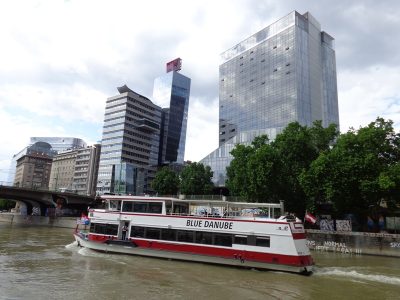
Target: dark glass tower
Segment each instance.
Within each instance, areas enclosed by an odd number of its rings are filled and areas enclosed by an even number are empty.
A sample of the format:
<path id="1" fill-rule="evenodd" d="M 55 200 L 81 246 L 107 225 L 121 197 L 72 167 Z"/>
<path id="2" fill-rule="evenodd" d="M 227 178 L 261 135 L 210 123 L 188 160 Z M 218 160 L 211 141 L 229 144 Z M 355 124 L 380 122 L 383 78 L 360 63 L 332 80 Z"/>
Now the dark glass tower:
<path id="1" fill-rule="evenodd" d="M 232 48 L 222 53 L 219 71 L 219 148 L 211 153 L 201 161 L 204 165 L 209 165 L 214 173 L 214 183 L 222 187 L 225 183 L 226 168 L 232 159 L 230 152 L 237 143 L 248 144 L 257 136 L 267 134 L 272 140 L 290 123 L 296 121 L 303 125 L 311 126 L 315 120 L 322 120 L 323 125 L 327 126 L 332 123 L 339 124 L 335 54 L 333 38 L 325 32 L 321 31 L 321 26 L 310 13 L 300 14 L 295 11 L 249 37 Z"/>
<path id="2" fill-rule="evenodd" d="M 159 165 L 174 164 L 183 164 L 184 159 L 187 125 L 190 90 L 191 79 L 177 72 L 181 69 L 181 59 L 179 58 L 167 63 L 167 73 L 155 79 L 153 93 L 153 101 L 158 105 L 163 107 L 162 114 L 161 132 L 159 156 Z"/>

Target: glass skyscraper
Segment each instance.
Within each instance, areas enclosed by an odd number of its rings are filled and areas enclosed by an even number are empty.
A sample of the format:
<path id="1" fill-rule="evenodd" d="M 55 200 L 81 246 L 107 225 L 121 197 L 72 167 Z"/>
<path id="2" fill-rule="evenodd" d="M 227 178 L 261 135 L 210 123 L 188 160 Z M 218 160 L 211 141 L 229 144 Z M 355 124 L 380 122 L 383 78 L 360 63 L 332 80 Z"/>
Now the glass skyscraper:
<path id="1" fill-rule="evenodd" d="M 97 184 L 97 194 L 109 193 L 122 194 L 140 194 L 149 192 L 150 188 L 150 183 L 157 169 L 161 118 L 161 108 L 153 103 L 147 98 L 134 92 L 126 86 L 117 88 L 120 94 L 116 96 L 108 98 L 106 104 L 103 132 Z"/>
<path id="2" fill-rule="evenodd" d="M 186 137 L 188 113 L 191 79 L 177 72 L 181 69 L 181 59 L 179 58 L 167 63 L 167 73 L 155 79 L 153 93 L 153 101 L 158 105 L 163 106 L 161 129 L 159 157 L 158 159 L 159 165 L 174 164 L 183 164 L 184 160 Z"/>
<path id="3" fill-rule="evenodd" d="M 224 186 L 226 178 L 226 169 L 232 159 L 230 152 L 237 143 L 250 144 L 256 135 L 267 134 L 272 140 L 291 122 L 297 121 L 303 125 L 311 126 L 315 120 L 321 120 L 324 127 L 332 123 L 339 124 L 334 38 L 322 31 L 319 23 L 310 13 L 300 14 L 295 11 L 249 37 L 232 48 L 222 53 L 219 74 L 219 147 L 200 162 L 211 167 L 214 173 L 214 183 L 219 186 Z"/>

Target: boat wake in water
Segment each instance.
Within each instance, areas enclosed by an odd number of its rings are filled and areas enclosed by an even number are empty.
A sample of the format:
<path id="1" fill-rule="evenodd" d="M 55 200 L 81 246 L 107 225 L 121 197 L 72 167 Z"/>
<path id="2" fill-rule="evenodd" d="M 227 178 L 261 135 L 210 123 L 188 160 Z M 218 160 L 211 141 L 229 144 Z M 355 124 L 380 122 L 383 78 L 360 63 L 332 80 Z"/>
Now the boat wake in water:
<path id="1" fill-rule="evenodd" d="M 75 241 L 67 245 L 65 245 L 66 250 L 67 249 L 73 249 L 77 247 L 77 242 Z"/>
<path id="2" fill-rule="evenodd" d="M 373 282 L 387 284 L 400 285 L 400 278 L 395 276 L 391 276 L 376 274 L 368 274 L 357 271 L 353 269 L 347 268 L 328 267 L 324 268 L 317 268 L 314 273 L 314 276 L 326 276 L 333 277 L 350 279 L 364 283 L 369 283 Z"/>

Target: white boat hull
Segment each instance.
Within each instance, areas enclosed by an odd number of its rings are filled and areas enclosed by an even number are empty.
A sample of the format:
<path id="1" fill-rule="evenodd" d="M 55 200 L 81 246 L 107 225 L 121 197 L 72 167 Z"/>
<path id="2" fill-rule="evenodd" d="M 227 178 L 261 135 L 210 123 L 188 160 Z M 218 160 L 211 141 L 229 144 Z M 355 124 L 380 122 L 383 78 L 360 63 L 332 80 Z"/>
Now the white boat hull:
<path id="1" fill-rule="evenodd" d="M 241 259 L 229 258 L 206 255 L 187 253 L 140 247 L 135 246 L 133 243 L 120 244 L 100 242 L 90 241 L 77 232 L 74 236 L 79 246 L 98 251 L 113 253 L 117 253 L 169 259 L 206 263 L 226 265 L 240 267 L 273 270 L 297 273 L 308 275 L 313 272 L 313 266 L 292 266 L 280 264 L 274 264 Z"/>

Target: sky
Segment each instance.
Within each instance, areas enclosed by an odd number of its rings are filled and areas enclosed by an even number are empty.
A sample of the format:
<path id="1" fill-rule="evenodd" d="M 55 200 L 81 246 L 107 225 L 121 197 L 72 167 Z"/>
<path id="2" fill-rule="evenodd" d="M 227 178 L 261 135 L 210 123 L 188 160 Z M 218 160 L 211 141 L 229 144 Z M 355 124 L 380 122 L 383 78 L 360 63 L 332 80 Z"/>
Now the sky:
<path id="1" fill-rule="evenodd" d="M 218 147 L 218 71 L 221 53 L 294 10 L 303 13 L 308 11 L 320 22 L 322 29 L 335 38 L 340 124 L 341 132 L 367 125 L 378 117 L 392 120 L 397 131 L 400 127 L 400 1 L 322 0 L 201 0 L 182 1 L 174 0 L 119 1 L 51 0 L 47 1 L 37 0 L 24 1 L 0 0 L 0 181 L 6 181 L 12 156 L 28 145 L 31 136 L 66 136 L 83 138 L 89 145 L 101 140 L 106 98 L 118 94 L 117 87 L 126 84 L 133 90 L 151 99 L 154 79 L 165 73 L 165 63 L 179 57 L 183 60 L 181 73 L 192 79 L 186 146 L 185 160 L 198 161 Z"/>

